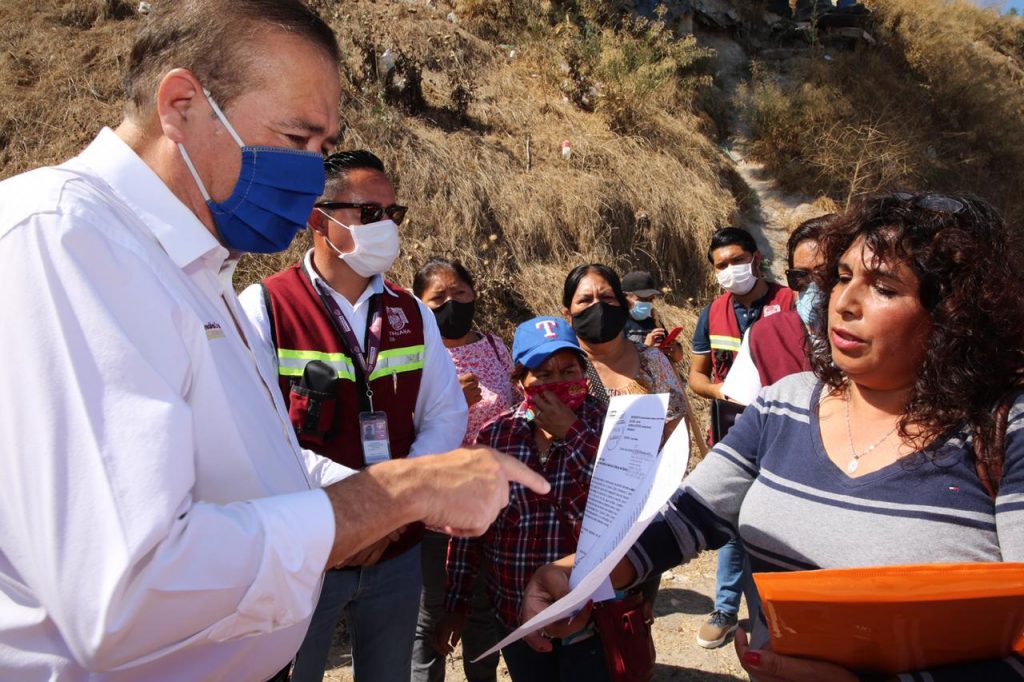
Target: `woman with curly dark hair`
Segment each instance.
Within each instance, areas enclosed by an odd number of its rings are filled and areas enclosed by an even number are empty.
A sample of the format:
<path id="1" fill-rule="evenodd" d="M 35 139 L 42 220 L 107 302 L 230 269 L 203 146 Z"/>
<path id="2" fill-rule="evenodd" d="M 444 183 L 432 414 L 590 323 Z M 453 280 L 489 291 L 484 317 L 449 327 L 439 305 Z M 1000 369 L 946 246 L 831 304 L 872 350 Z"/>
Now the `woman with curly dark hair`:
<path id="1" fill-rule="evenodd" d="M 923 563 L 1024 561 L 1024 395 L 1021 391 L 1024 362 L 1024 295 L 1018 282 L 1024 267 L 1021 237 L 991 207 L 974 197 L 900 193 L 869 199 L 828 228 L 820 241 L 826 264 L 818 283 L 823 292 L 815 335 L 828 341 L 813 350 L 812 372 L 793 375 L 763 390 L 724 439 L 685 481 L 665 511 L 612 573 L 613 585 L 627 586 L 741 535 L 755 572 Z M 779 655 L 762 648 L 768 640 L 765 622 L 753 614 L 752 644 L 741 631 L 735 645 L 744 668 L 757 680 L 858 680 L 858 673 L 821 661 Z M 905 679 L 976 680 L 1021 679 L 1022 662 L 1017 658 L 949 666 Z M 566 591 L 565 560 L 540 569 L 528 587 L 524 620 Z M 531 641 L 541 649 L 548 643 L 536 638 Z"/>

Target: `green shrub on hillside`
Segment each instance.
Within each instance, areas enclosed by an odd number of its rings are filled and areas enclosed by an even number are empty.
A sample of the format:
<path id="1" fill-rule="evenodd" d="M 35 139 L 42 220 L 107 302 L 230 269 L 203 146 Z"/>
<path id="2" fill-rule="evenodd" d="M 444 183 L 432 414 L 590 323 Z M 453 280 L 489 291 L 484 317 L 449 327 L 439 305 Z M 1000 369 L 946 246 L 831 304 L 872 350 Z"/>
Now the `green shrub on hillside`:
<path id="1" fill-rule="evenodd" d="M 1018 190 L 1024 172 L 1024 26 L 1019 22 L 964 2 L 951 3 L 940 0 L 875 0 L 871 5 L 875 14 L 877 46 L 852 52 L 830 54 L 827 62 L 820 50 L 812 50 L 806 60 L 780 75 L 757 69 L 741 95 L 744 113 L 753 137 L 752 151 L 790 188 L 825 193 L 842 203 L 860 194 L 899 187 L 971 191 L 990 200 L 1012 220 L 1024 219 L 1024 198 Z"/>
<path id="2" fill-rule="evenodd" d="M 595 110 L 604 115 L 612 129 L 624 134 L 647 134 L 651 132 L 652 115 L 657 111 L 685 108 L 690 105 L 698 85 L 710 82 L 710 76 L 703 72 L 702 67 L 712 52 L 699 46 L 693 36 L 678 37 L 662 21 L 643 18 L 623 19 L 612 26 L 601 25 L 581 14 L 572 19 L 568 18 L 555 30 L 561 39 L 559 46 L 566 78 L 562 86 L 567 95 L 584 110 Z"/>

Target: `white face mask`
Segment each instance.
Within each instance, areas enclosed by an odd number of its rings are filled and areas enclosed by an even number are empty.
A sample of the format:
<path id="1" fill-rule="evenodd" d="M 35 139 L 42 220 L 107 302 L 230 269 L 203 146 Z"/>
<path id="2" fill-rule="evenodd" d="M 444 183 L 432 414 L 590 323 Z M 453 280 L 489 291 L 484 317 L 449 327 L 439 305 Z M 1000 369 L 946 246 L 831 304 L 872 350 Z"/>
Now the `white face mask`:
<path id="1" fill-rule="evenodd" d="M 731 265 L 716 273 L 717 280 L 723 289 L 735 295 L 743 295 L 751 291 L 757 282 L 757 278 L 753 272 L 753 263 L 748 263 L 744 264 Z"/>
<path id="2" fill-rule="evenodd" d="M 369 277 L 386 272 L 400 253 L 400 243 L 397 225 L 390 219 L 364 225 L 349 226 L 332 217 L 321 209 L 317 209 L 330 221 L 350 231 L 355 247 L 352 252 L 344 253 L 324 234 L 325 241 L 352 270 L 362 277 Z"/>

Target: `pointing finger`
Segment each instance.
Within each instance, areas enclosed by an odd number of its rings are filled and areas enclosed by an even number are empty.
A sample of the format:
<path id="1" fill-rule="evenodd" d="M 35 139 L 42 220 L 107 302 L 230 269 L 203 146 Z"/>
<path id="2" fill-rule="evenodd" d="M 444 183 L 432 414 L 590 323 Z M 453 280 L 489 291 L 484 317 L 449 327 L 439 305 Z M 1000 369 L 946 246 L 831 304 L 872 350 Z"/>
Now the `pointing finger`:
<path id="1" fill-rule="evenodd" d="M 529 489 L 539 494 L 544 495 L 550 491 L 550 484 L 545 478 L 522 462 L 506 455 L 498 454 L 498 460 L 502 467 L 506 478 L 511 482 L 517 482 L 525 486 Z"/>

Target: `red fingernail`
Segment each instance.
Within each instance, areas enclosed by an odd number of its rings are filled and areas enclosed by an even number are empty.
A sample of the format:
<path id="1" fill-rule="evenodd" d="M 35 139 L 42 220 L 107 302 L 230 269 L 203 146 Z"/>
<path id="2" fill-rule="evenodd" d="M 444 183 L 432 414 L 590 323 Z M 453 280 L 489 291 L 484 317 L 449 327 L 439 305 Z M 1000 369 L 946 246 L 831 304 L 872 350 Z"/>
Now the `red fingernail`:
<path id="1" fill-rule="evenodd" d="M 743 654 L 743 661 L 755 667 L 761 666 L 762 656 L 761 651 L 749 650 Z"/>

